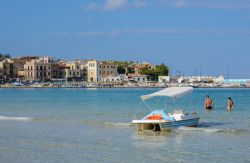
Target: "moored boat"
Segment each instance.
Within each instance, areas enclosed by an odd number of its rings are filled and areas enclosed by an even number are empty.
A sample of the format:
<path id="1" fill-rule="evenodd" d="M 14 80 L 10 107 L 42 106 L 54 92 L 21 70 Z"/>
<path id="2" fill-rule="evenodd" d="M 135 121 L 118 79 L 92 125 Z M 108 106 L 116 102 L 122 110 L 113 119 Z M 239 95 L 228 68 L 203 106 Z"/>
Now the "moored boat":
<path id="1" fill-rule="evenodd" d="M 133 120 L 132 122 L 136 127 L 138 131 L 150 130 L 157 131 L 171 130 L 173 128 L 184 126 L 190 127 L 194 127 L 198 125 L 200 117 L 199 117 L 197 113 L 186 113 L 181 110 L 174 110 L 173 113 L 168 113 L 164 110 L 155 110 L 150 113 L 141 119 L 139 120 Z M 192 92 L 193 88 L 191 87 L 169 87 L 171 88 L 166 88 L 157 92 L 147 95 L 140 96 L 143 101 L 155 97 L 160 96 L 164 96 L 168 97 L 172 99 L 176 99 L 189 93 Z"/>

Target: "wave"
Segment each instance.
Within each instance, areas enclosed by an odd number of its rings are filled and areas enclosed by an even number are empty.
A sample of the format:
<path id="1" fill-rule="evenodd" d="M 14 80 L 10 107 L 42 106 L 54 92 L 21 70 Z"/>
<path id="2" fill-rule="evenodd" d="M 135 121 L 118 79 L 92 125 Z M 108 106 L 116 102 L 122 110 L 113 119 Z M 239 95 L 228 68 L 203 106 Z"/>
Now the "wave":
<path id="1" fill-rule="evenodd" d="M 214 133 L 231 134 L 243 134 L 247 132 L 248 131 L 244 129 L 228 128 L 211 128 L 195 127 L 181 127 L 176 130 L 177 132 L 180 131 L 197 131 L 201 132 Z"/>
<path id="2" fill-rule="evenodd" d="M 34 118 L 28 117 L 19 117 L 5 116 L 0 116 L 0 121 L 30 121 L 34 120 Z"/>
<path id="3" fill-rule="evenodd" d="M 85 121 L 81 121 L 80 123 L 85 125 L 96 126 L 111 127 L 128 127 L 133 125 L 130 123 L 113 122 L 105 121 L 99 121 L 87 120 L 83 120 Z"/>
<path id="4" fill-rule="evenodd" d="M 127 123 L 115 122 L 104 122 L 102 123 L 106 126 L 111 126 L 124 127 L 129 127 L 133 125 L 131 123 Z"/>
<path id="5" fill-rule="evenodd" d="M 181 127 L 176 130 L 177 131 L 199 131 L 211 133 L 217 133 L 222 131 L 224 129 L 214 128 L 208 128 L 194 127 Z"/>

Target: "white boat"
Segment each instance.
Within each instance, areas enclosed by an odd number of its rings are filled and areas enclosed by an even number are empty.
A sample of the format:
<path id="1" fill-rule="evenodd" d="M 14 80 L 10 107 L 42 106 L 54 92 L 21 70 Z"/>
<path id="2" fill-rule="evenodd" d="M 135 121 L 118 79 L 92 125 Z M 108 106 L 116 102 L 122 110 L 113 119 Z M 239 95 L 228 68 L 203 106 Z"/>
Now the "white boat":
<path id="1" fill-rule="evenodd" d="M 184 126 L 193 127 L 197 126 L 200 118 L 197 113 L 185 113 L 181 110 L 174 110 L 173 113 L 168 113 L 164 110 L 155 110 L 150 113 L 141 119 L 139 120 L 133 120 L 132 122 L 136 127 L 138 131 L 150 130 L 157 131 L 171 130 L 173 128 Z M 140 98 L 144 101 L 153 98 L 153 97 L 162 96 L 168 97 L 175 100 L 176 99 L 185 95 L 192 92 L 193 88 L 191 87 L 170 87 L 148 95 L 144 95 Z"/>

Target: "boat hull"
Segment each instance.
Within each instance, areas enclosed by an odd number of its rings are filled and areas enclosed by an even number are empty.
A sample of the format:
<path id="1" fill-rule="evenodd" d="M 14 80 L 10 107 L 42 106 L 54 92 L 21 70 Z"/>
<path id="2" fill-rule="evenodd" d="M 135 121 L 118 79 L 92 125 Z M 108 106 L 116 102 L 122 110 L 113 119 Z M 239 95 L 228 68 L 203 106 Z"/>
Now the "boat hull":
<path id="1" fill-rule="evenodd" d="M 163 130 L 170 129 L 178 127 L 195 127 L 197 126 L 199 122 L 199 118 L 196 118 L 192 119 L 183 120 L 168 122 L 158 124 L 160 125 L 160 129 Z"/>
<path id="2" fill-rule="evenodd" d="M 190 119 L 182 120 L 175 121 L 153 122 L 152 123 L 148 122 L 147 123 L 143 122 L 141 123 L 137 121 L 133 123 L 135 124 L 138 131 L 152 130 L 155 131 L 163 131 L 170 130 L 174 128 L 181 127 L 195 127 L 197 126 L 199 122 L 199 118 L 194 118 Z"/>

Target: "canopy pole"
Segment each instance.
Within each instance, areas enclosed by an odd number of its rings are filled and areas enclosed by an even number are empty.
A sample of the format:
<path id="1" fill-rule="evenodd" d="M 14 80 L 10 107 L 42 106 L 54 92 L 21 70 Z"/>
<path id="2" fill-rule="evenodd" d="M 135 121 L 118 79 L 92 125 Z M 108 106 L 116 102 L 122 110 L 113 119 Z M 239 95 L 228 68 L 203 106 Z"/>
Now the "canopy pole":
<path id="1" fill-rule="evenodd" d="M 149 107 L 151 106 L 147 105 L 148 104 L 144 101 L 142 102 L 145 104 L 146 108 L 148 108 L 152 113 L 153 110 Z"/>
<path id="2" fill-rule="evenodd" d="M 166 114 L 167 108 L 167 103 L 168 99 L 169 98 L 165 97 L 166 99 L 165 105 L 165 109 L 164 110 Z"/>

